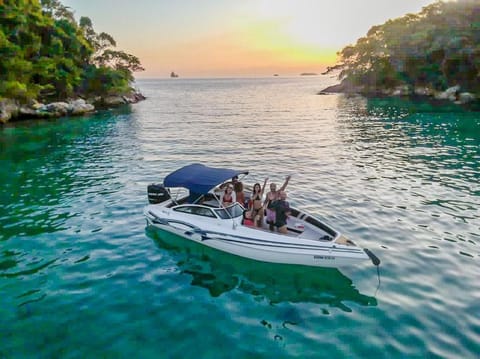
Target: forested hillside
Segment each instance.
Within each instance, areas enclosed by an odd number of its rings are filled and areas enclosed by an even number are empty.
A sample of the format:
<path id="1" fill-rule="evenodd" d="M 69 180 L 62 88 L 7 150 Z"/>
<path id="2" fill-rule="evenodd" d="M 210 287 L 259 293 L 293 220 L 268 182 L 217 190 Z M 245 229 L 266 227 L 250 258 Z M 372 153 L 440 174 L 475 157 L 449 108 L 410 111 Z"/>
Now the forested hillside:
<path id="1" fill-rule="evenodd" d="M 439 1 L 423 8 L 421 12 L 416 14 L 408 14 L 400 18 L 390 20 L 382 25 L 373 26 L 366 35 L 358 40 L 355 45 L 347 46 L 339 53 L 340 61 L 333 69 L 341 69 L 340 78 L 360 92 L 389 94 L 389 90 L 402 89 L 402 93 L 419 93 L 431 95 L 436 91 L 443 91 L 454 86 L 458 91 L 471 92 L 478 96 L 480 92 L 480 0 L 459 0 L 447 2 Z"/>
<path id="2" fill-rule="evenodd" d="M 115 49 L 116 42 L 109 34 L 95 32 L 91 20 L 82 16 L 77 23 L 71 10 L 63 5 L 57 0 L 0 0 L 0 98 L 13 100 L 19 103 L 27 103 L 33 101 L 49 102 L 81 97 L 85 99 L 115 95 L 128 95 L 132 90 L 133 72 L 143 70 L 137 57 Z"/>

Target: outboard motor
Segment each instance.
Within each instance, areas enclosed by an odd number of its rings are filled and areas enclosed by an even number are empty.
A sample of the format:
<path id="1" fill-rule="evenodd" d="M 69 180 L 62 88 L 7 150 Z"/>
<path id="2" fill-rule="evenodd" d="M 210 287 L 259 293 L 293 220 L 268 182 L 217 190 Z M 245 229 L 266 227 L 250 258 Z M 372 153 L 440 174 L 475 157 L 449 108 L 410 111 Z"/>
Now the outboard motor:
<path id="1" fill-rule="evenodd" d="M 171 198 L 169 193 L 162 185 L 158 184 L 151 184 L 147 186 L 148 200 L 151 205 L 152 204 L 156 204 L 161 203 Z"/>

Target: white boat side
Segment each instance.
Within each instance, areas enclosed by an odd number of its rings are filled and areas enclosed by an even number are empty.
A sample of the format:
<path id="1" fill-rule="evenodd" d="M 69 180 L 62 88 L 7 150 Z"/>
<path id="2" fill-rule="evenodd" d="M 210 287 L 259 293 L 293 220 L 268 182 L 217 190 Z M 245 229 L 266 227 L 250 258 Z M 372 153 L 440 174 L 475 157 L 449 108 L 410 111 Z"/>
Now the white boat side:
<path id="1" fill-rule="evenodd" d="M 265 262 L 327 267 L 338 267 L 358 263 L 369 259 L 368 253 L 353 242 L 312 216 L 292 208 L 292 214 L 287 221 L 289 235 L 268 231 L 268 227 L 264 222 L 264 228 L 249 227 L 242 224 L 242 216 L 238 214 L 231 217 L 223 218 L 218 214 L 225 209 L 211 207 L 206 205 L 190 204 L 177 204 L 171 199 L 158 204 L 151 204 L 146 206 L 144 212 L 148 225 L 177 235 L 184 238 L 212 248 L 243 257 Z M 228 209 L 235 214 L 234 206 L 244 209 L 240 205 L 234 204 Z"/>

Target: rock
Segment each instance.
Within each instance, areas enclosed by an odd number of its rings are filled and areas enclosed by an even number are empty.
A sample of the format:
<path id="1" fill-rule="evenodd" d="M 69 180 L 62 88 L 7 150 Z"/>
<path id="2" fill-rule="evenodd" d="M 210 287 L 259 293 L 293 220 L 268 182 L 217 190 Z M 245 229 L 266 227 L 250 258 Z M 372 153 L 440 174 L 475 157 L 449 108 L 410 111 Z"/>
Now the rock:
<path id="1" fill-rule="evenodd" d="M 137 102 L 141 101 L 146 99 L 146 98 L 143 94 L 139 92 L 135 92 L 134 95 L 135 98 Z"/>
<path id="2" fill-rule="evenodd" d="M 33 101 L 29 104 L 29 107 L 35 110 L 38 110 L 44 106 L 44 104 L 39 102 L 35 100 Z"/>
<path id="3" fill-rule="evenodd" d="M 74 100 L 69 103 L 70 107 L 70 114 L 73 115 L 81 115 L 95 110 L 95 107 L 91 104 L 87 103 L 84 99 L 76 99 L 78 100 Z"/>
<path id="4" fill-rule="evenodd" d="M 43 118 L 54 117 L 55 113 L 47 110 L 47 106 L 43 104 L 36 102 L 28 105 L 24 105 L 20 106 L 19 110 L 18 117 L 29 118 Z"/>
<path id="5" fill-rule="evenodd" d="M 78 99 L 68 101 L 70 102 L 68 103 L 72 106 L 82 106 L 86 104 L 86 101 L 84 99 L 80 98 Z"/>
<path id="6" fill-rule="evenodd" d="M 357 93 L 362 92 L 362 88 L 361 88 L 350 83 L 349 81 L 343 80 L 341 83 L 336 85 L 330 86 L 319 92 L 319 94 L 330 93 Z"/>
<path id="7" fill-rule="evenodd" d="M 99 96 L 91 98 L 87 100 L 80 98 L 73 100 L 72 98 L 67 102 L 54 102 L 46 104 L 42 104 L 35 100 L 30 100 L 28 104 L 20 105 L 17 101 L 9 99 L 0 99 L 0 124 L 5 123 L 14 118 L 41 118 L 60 117 L 70 115 L 75 116 L 84 114 L 95 111 L 95 105 L 101 106 L 114 107 L 120 105 L 131 103 L 136 103 L 147 98 L 137 90 L 132 88 L 130 93 L 124 96 L 120 95 L 113 95 L 103 98 Z"/>
<path id="8" fill-rule="evenodd" d="M 16 117 L 18 114 L 19 110 L 19 106 L 17 102 L 13 100 L 9 99 L 0 99 L 0 123 L 5 123 L 9 121 L 12 117 Z"/>
<path id="9" fill-rule="evenodd" d="M 434 96 L 436 100 L 448 100 L 453 101 L 457 100 L 458 93 L 460 89 L 460 86 L 458 85 L 451 87 L 446 90 L 443 92 L 436 93 Z"/>
<path id="10" fill-rule="evenodd" d="M 102 104 L 103 100 L 101 96 L 97 96 L 93 97 L 87 98 L 86 102 L 93 105 L 98 104 Z"/>
<path id="11" fill-rule="evenodd" d="M 408 85 L 399 85 L 401 86 L 397 86 L 391 90 L 391 96 L 409 96 L 410 94 L 410 89 Z"/>
<path id="12" fill-rule="evenodd" d="M 103 101 L 105 105 L 110 106 L 117 106 L 119 105 L 128 103 L 124 98 L 123 96 L 109 96 L 105 98 L 104 97 Z"/>
<path id="13" fill-rule="evenodd" d="M 24 105 L 19 107 L 19 114 L 20 116 L 29 117 L 37 117 L 38 115 L 37 110 L 29 106 Z"/>
<path id="14" fill-rule="evenodd" d="M 133 104 L 146 99 L 146 97 L 142 94 L 139 92 L 132 92 L 132 93 L 126 96 L 123 96 L 123 98 L 126 103 Z"/>
<path id="15" fill-rule="evenodd" d="M 43 104 L 45 105 L 43 105 L 36 109 L 36 116 L 39 117 L 54 117 L 55 114 L 50 111 L 49 112 L 48 105 Z"/>
<path id="16" fill-rule="evenodd" d="M 336 93 L 341 93 L 344 87 L 343 88 L 342 84 L 336 84 L 338 85 L 333 85 L 326 88 L 320 91 L 318 94 Z"/>
<path id="17" fill-rule="evenodd" d="M 414 94 L 418 96 L 432 96 L 433 94 L 433 90 L 428 87 L 416 87 L 414 90 Z"/>
<path id="18" fill-rule="evenodd" d="M 58 116 L 58 117 L 67 115 L 68 114 L 70 110 L 70 106 L 68 103 L 64 102 L 52 102 L 54 103 L 50 103 L 45 106 L 47 112 L 51 113 L 53 117 L 54 116 Z M 43 106 L 42 108 L 39 110 L 43 110 Z"/>
<path id="19" fill-rule="evenodd" d="M 461 104 L 466 104 L 475 101 L 476 99 L 475 95 L 471 93 L 467 92 L 463 92 L 458 95 L 458 102 Z"/>

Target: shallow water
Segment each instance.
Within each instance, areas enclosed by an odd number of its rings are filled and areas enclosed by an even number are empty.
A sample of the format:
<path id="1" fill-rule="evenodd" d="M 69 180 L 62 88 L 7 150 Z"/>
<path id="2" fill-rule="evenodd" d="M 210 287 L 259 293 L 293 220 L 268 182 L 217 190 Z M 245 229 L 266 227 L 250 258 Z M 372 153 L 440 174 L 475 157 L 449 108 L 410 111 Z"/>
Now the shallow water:
<path id="1" fill-rule="evenodd" d="M 480 214 L 480 117 L 477 113 L 453 112 L 451 108 L 435 108 L 424 104 L 315 94 L 335 80 L 323 77 L 304 78 L 143 80 L 138 85 L 149 99 L 130 108 L 104 112 L 89 117 L 18 123 L 0 128 L 0 343 L 0 358 L 45 357 L 79 358 L 90 357 L 126 358 L 191 357 L 451 357 L 474 358 L 480 351 Z M 376 269 L 370 263 L 341 270 L 264 264 L 234 257 L 183 242 L 177 238 L 146 229 L 142 214 L 148 183 L 159 182 L 169 171 L 193 162 L 251 170 L 250 180 L 261 182 L 266 177 L 280 184 L 289 173 L 293 176 L 288 188 L 291 203 L 320 217 L 380 257 L 380 284 Z"/>

